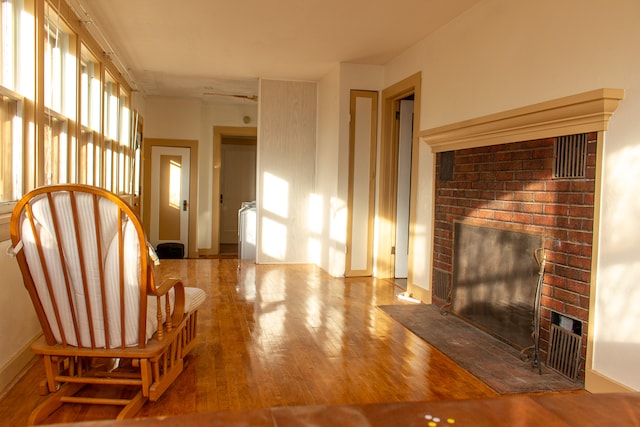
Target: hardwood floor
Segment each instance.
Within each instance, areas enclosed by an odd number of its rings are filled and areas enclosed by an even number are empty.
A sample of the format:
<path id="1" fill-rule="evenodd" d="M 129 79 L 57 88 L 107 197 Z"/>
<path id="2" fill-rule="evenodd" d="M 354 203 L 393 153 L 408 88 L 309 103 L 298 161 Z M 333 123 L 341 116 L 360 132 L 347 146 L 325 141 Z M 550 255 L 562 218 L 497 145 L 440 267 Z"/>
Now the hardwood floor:
<path id="1" fill-rule="evenodd" d="M 165 275 L 183 278 L 188 285 L 203 288 L 208 298 L 199 311 L 199 344 L 187 360 L 185 370 L 159 401 L 147 403 L 137 415 L 143 417 L 300 405 L 348 404 L 463 399 L 497 396 L 493 390 L 383 313 L 377 306 L 384 304 L 403 304 L 394 295 L 401 290 L 388 281 L 369 278 L 332 278 L 317 267 L 296 265 L 256 265 L 245 261 L 239 269 L 237 259 L 200 259 L 196 260 L 163 260 L 160 269 Z M 38 361 L 26 371 L 24 376 L 0 399 L 0 425 L 23 425 L 33 408 L 45 398 L 38 395 L 38 383 L 43 377 L 43 365 Z M 67 405 L 51 415 L 48 422 L 73 422 L 116 417 L 117 408 Z"/>

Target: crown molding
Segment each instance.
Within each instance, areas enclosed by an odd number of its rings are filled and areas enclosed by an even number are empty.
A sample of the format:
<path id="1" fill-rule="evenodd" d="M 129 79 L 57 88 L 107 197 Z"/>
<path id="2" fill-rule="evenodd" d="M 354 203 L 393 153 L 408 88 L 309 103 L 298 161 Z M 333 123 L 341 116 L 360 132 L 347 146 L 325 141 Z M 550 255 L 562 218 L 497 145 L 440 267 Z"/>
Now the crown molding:
<path id="1" fill-rule="evenodd" d="M 603 88 L 515 109 L 425 130 L 420 132 L 420 139 L 428 144 L 434 152 L 449 151 L 522 141 L 582 133 L 607 130 L 609 120 L 624 97 L 624 90 L 620 89 Z"/>

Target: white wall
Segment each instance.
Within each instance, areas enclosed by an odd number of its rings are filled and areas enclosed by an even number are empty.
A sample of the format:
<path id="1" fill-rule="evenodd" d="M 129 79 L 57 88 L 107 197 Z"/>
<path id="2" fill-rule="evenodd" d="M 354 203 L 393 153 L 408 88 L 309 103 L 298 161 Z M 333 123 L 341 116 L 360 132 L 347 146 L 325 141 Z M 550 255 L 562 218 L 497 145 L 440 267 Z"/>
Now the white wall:
<path id="1" fill-rule="evenodd" d="M 145 138 L 182 139 L 199 140 L 201 136 L 202 110 L 203 106 L 201 101 L 197 99 L 189 99 L 165 97 L 147 97 L 145 105 L 146 114 L 144 118 L 145 130 Z"/>
<path id="2" fill-rule="evenodd" d="M 23 284 L 22 277 L 16 260 L 6 255 L 6 250 L 10 245 L 10 241 L 0 242 L 0 271 L 2 271 L 2 282 L 0 304 L 0 322 L 3 326 L 0 329 L 0 393 L 10 383 L 30 359 L 34 357 L 30 349 L 31 342 L 41 334 L 41 328 L 29 296 Z"/>
<path id="3" fill-rule="evenodd" d="M 326 271 L 335 276 L 343 275 L 345 263 L 344 249 L 346 229 L 346 198 L 342 199 L 338 194 L 338 185 L 340 149 L 340 124 L 342 113 L 340 107 L 340 66 L 339 64 L 319 81 L 318 88 L 318 125 L 316 151 L 316 169 L 314 197 L 312 201 L 315 213 L 311 227 L 313 243 L 310 253 L 310 261 L 316 264 Z"/>
<path id="4" fill-rule="evenodd" d="M 640 3 L 636 0 L 614 0 L 606 2 L 575 0 L 532 0 L 515 2 L 510 0 L 485 0 L 389 63 L 385 71 L 386 86 L 420 69 L 423 73 L 421 127 L 425 129 L 604 87 L 626 89 L 625 98 L 612 119 L 606 135 L 600 233 L 600 252 L 596 254 L 598 263 L 596 308 L 594 314 L 593 373 L 630 388 L 640 390 L 640 331 L 640 284 L 640 199 L 636 196 L 640 188 L 640 59 Z M 421 193 L 433 185 L 431 178 L 420 181 Z"/>
<path id="5" fill-rule="evenodd" d="M 408 261 L 411 262 L 410 277 L 411 281 L 408 285 L 408 291 L 415 292 L 414 287 L 418 287 L 431 291 L 431 285 L 432 265 L 431 258 L 433 243 L 432 225 L 433 221 L 433 208 L 431 202 L 433 195 L 433 189 L 432 180 L 434 164 L 434 157 L 429 147 L 424 144 L 419 144 L 417 153 L 412 154 L 418 156 L 418 168 L 417 183 L 411 183 L 416 186 L 416 200 L 411 201 L 415 206 L 415 220 L 413 232 L 413 258 Z"/>

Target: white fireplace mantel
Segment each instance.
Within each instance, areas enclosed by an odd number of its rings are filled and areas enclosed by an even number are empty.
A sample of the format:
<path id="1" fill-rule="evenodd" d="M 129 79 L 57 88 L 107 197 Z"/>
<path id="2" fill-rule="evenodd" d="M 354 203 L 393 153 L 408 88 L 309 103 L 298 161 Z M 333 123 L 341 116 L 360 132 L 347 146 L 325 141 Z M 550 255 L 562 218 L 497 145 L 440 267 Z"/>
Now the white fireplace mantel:
<path id="1" fill-rule="evenodd" d="M 607 130 L 609 119 L 617 108 L 619 103 L 624 97 L 624 89 L 603 88 L 515 109 L 425 130 L 420 133 L 420 139 L 428 144 L 434 152 L 449 151 L 559 136 Z"/>

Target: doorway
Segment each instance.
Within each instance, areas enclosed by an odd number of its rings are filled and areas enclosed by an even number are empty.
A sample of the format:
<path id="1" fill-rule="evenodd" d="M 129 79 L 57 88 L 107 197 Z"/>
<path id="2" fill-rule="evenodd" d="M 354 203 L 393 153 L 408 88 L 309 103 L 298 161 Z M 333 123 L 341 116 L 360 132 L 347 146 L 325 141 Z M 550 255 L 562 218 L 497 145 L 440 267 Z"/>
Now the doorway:
<path id="1" fill-rule="evenodd" d="M 413 94 L 397 102 L 397 135 L 398 155 L 397 178 L 396 211 L 395 219 L 396 223 L 394 277 L 397 283 L 406 285 L 408 274 L 409 242 L 409 233 L 411 184 L 412 134 L 413 136 L 414 105 Z"/>
<path id="2" fill-rule="evenodd" d="M 150 241 L 155 247 L 158 243 L 169 242 L 180 242 L 184 244 L 184 257 L 197 257 L 196 238 L 197 207 L 198 145 L 197 141 L 189 140 L 175 140 L 146 138 L 143 147 L 145 161 L 143 166 L 142 211 L 143 226 Z"/>
<path id="3" fill-rule="evenodd" d="M 255 200 L 255 179 L 257 155 L 257 127 L 250 127 L 214 126 L 213 131 L 213 163 L 211 221 L 211 245 L 209 250 L 201 250 L 202 255 L 216 256 L 222 254 L 234 255 L 238 253 L 237 234 L 237 218 L 239 206 L 226 209 L 223 220 L 222 204 L 236 190 L 222 187 L 229 183 L 233 189 L 234 181 L 243 181 L 242 187 L 251 185 L 253 189 L 253 195 L 247 194 L 240 196 L 241 200 L 240 204 L 245 201 Z M 237 147 L 229 149 L 229 147 L 225 148 L 226 168 L 223 164 L 223 149 L 225 145 L 233 146 L 244 145 L 252 147 L 248 150 L 253 152 L 253 167 L 247 163 L 247 158 L 252 156 Z M 228 240 L 233 243 L 223 243 Z M 253 178 L 249 177 L 252 172 Z M 227 183 L 223 185 L 223 180 Z"/>
<path id="4" fill-rule="evenodd" d="M 188 213 L 190 204 L 189 187 L 190 165 L 190 148 L 184 147 L 155 146 L 151 150 L 150 225 L 150 243 L 155 247 L 163 243 L 180 243 L 185 250 L 185 256 L 188 257 L 189 239 L 188 231 L 189 219 Z"/>
<path id="5" fill-rule="evenodd" d="M 414 237 L 416 186 L 411 184 L 416 182 L 418 169 L 417 155 L 419 123 L 419 114 L 421 83 L 421 74 L 417 73 L 382 91 L 382 124 L 380 152 L 380 161 L 378 165 L 378 206 L 376 235 L 378 242 L 376 253 L 376 277 L 392 279 L 399 277 L 398 282 L 408 289 L 412 280 L 413 246 Z"/>
<path id="6" fill-rule="evenodd" d="M 219 254 L 225 254 L 236 253 L 238 248 L 238 212 L 244 203 L 255 202 L 256 194 L 256 139 L 251 137 L 223 137 L 221 151 L 221 189 L 219 198 L 220 206 L 220 218 L 219 231 L 220 239 Z"/>

